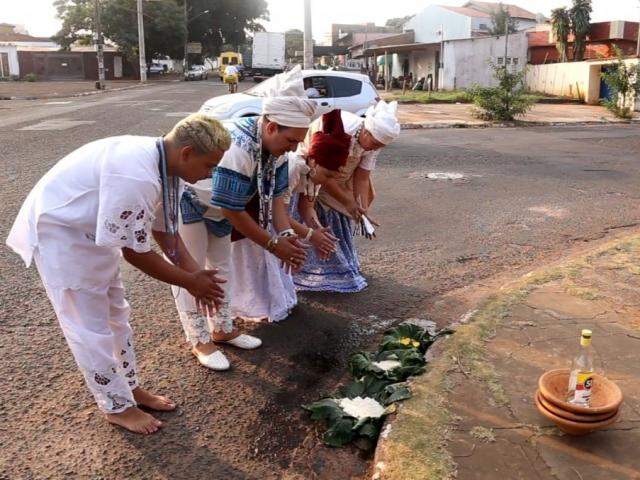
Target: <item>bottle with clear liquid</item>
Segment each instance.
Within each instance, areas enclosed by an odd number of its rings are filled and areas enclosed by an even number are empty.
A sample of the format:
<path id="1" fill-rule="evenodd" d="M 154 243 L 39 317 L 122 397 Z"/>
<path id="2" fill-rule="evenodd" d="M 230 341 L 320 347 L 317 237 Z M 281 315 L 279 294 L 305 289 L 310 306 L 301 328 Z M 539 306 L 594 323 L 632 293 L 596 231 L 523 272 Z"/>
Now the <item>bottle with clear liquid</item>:
<path id="1" fill-rule="evenodd" d="M 591 340 L 592 334 L 591 330 L 585 329 L 581 331 L 580 350 L 579 354 L 574 358 L 571 371 L 568 388 L 568 401 L 574 404 L 589 407 L 590 403 L 593 380 L 594 367 L 593 354 L 591 346 Z"/>

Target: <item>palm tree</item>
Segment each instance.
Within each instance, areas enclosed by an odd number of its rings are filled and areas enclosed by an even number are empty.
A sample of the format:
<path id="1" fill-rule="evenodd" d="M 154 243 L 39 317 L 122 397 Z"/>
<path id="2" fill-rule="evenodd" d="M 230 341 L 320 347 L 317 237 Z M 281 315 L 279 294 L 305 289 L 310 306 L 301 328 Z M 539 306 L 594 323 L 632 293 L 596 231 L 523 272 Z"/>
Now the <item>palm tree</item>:
<path id="1" fill-rule="evenodd" d="M 573 0 L 573 6 L 570 11 L 571 21 L 571 28 L 574 35 L 574 61 L 583 61 L 586 47 L 586 38 L 590 31 L 591 24 L 590 17 L 592 10 L 591 0 Z"/>
<path id="2" fill-rule="evenodd" d="M 552 28 L 556 41 L 556 47 L 560 55 L 561 62 L 566 62 L 568 59 L 568 38 L 571 31 L 571 18 L 569 12 L 566 8 L 563 7 L 552 10 L 551 17 Z"/>

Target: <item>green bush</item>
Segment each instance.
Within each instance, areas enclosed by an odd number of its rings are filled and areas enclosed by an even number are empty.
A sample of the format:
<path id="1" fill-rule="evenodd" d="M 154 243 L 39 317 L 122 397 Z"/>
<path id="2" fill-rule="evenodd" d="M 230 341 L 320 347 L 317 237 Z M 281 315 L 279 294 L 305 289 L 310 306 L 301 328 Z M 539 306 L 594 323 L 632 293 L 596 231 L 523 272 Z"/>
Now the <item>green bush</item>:
<path id="1" fill-rule="evenodd" d="M 506 66 L 498 66 L 494 64 L 490 64 L 494 72 L 494 76 L 498 82 L 498 87 L 484 87 L 477 84 L 468 91 L 476 108 L 473 114 L 482 119 L 492 121 L 512 121 L 518 116 L 524 115 L 531 109 L 535 102 L 535 97 L 527 94 L 524 85 L 525 70 L 517 72 L 510 72 Z"/>
<path id="2" fill-rule="evenodd" d="M 603 101 L 603 105 L 613 113 L 616 117 L 624 119 L 631 119 L 633 116 L 633 108 L 627 104 L 634 102 L 636 97 L 640 94 L 640 63 L 630 66 L 625 63 L 621 49 L 614 45 L 614 49 L 617 59 L 610 69 L 602 72 L 601 76 L 612 92 L 612 99 Z"/>
<path id="3" fill-rule="evenodd" d="M 28 82 L 33 82 L 37 81 L 37 75 L 34 73 L 29 73 L 25 75 L 24 79 Z"/>

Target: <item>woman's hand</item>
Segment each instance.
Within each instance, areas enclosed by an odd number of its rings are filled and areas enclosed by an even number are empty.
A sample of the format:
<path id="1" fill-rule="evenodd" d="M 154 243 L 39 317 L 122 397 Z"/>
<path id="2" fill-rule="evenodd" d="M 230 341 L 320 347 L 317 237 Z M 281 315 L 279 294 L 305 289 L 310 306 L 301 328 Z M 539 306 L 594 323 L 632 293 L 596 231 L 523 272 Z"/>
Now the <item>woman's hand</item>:
<path id="1" fill-rule="evenodd" d="M 299 271 L 305 263 L 307 255 L 304 246 L 296 236 L 292 236 L 290 237 L 279 237 L 273 253 L 295 272 Z"/>
<path id="2" fill-rule="evenodd" d="M 366 214 L 366 210 L 359 205 L 354 199 L 350 204 L 346 205 L 347 210 L 352 219 L 356 221 L 360 221 L 361 217 L 361 216 Z"/>
<path id="3" fill-rule="evenodd" d="M 200 270 L 192 273 L 186 285 L 184 285 L 188 292 L 196 298 L 196 302 L 200 306 L 208 307 L 218 309 L 224 299 L 225 294 L 220 284 L 224 283 L 227 281 L 216 276 L 218 270 L 215 269 L 211 270 Z"/>
<path id="4" fill-rule="evenodd" d="M 322 227 L 314 230 L 309 241 L 316 251 L 322 260 L 326 260 L 336 251 L 338 240 L 332 233 L 329 227 Z"/>

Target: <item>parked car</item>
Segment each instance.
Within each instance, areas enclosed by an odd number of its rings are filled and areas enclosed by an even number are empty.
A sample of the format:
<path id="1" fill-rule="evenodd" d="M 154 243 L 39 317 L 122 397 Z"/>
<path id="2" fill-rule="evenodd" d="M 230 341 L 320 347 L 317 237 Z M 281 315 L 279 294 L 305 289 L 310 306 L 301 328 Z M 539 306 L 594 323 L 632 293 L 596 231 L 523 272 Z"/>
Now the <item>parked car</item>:
<path id="1" fill-rule="evenodd" d="M 330 109 L 339 108 L 353 113 L 359 116 L 363 116 L 367 109 L 378 102 L 380 98 L 376 89 L 367 76 L 355 73 L 333 71 L 303 70 L 304 86 L 308 96 L 317 102 L 320 106 Z M 219 96 L 207 100 L 200 109 L 201 112 L 206 113 L 218 119 L 226 119 L 260 115 L 262 111 L 262 101 L 267 92 L 272 88 L 276 78 L 270 78 L 248 90 L 244 92 Z"/>
<path id="2" fill-rule="evenodd" d="M 208 77 L 208 71 L 205 66 L 201 65 L 192 65 L 186 73 L 185 72 L 184 79 L 185 81 L 194 80 L 206 80 Z"/>
<path id="3" fill-rule="evenodd" d="M 156 63 L 151 63 L 148 68 L 148 72 L 150 75 L 153 74 L 158 74 L 162 75 L 162 74 L 166 73 L 165 67 L 163 65 Z"/>

